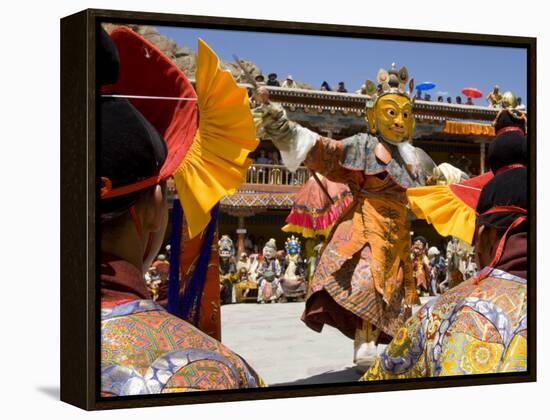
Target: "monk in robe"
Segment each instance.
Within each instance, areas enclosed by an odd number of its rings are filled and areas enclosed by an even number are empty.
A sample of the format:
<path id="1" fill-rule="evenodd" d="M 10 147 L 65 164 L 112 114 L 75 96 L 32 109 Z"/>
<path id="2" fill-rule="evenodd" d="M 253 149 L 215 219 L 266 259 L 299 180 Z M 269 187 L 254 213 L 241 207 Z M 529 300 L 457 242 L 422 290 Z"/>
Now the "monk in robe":
<path id="1" fill-rule="evenodd" d="M 430 273 L 431 269 L 429 260 L 426 254 L 426 250 L 427 242 L 425 238 L 421 236 L 414 238 L 411 252 L 411 256 L 413 268 L 413 273 L 417 289 L 417 293 L 421 294 L 424 293 L 429 292 Z"/>
<path id="2" fill-rule="evenodd" d="M 101 200 L 99 204 L 101 253 L 100 279 L 101 283 L 101 395 L 106 397 L 208 390 L 251 388 L 264 385 L 262 380 L 242 358 L 216 340 L 179 318 L 168 313 L 161 305 L 154 301 L 147 287 L 144 275 L 159 251 L 167 228 L 168 212 L 166 180 L 160 176 L 161 170 L 170 175 L 173 167 L 169 162 L 177 165 L 165 140 L 141 112 L 126 99 L 102 97 L 99 106 L 99 145 L 100 155 L 98 173 Z M 102 30 L 100 45 L 107 48 L 99 48 L 99 59 L 102 70 L 110 63 L 116 63 L 118 55 L 110 37 Z M 100 76 L 100 84 L 113 83 L 117 78 L 117 65 Z"/>
<path id="3" fill-rule="evenodd" d="M 483 269 L 476 275 L 423 306 L 402 328 L 364 376 L 362 380 L 375 380 L 526 371 L 527 367 L 527 210 L 527 169 L 517 168 L 497 175 L 483 188 L 477 208 L 480 215 L 477 222 L 476 254 L 478 263 Z"/>
<path id="4" fill-rule="evenodd" d="M 527 371 L 527 332 L 528 210 L 527 149 L 525 116 L 513 110 L 504 110 L 497 117 L 494 124 L 497 135 L 489 147 L 488 162 L 495 176 L 486 183 L 474 205 L 476 212 L 474 239 L 476 262 L 481 269 L 477 274 L 423 306 L 402 328 L 361 380 L 378 380 Z"/>

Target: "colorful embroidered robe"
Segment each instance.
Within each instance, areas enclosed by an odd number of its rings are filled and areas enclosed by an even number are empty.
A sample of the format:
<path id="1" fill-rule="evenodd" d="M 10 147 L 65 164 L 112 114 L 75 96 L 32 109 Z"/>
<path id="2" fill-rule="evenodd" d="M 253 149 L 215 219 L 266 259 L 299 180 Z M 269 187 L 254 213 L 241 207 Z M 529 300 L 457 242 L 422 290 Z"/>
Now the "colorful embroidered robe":
<path id="1" fill-rule="evenodd" d="M 122 396 L 144 394 L 247 388 L 265 386 L 262 380 L 243 359 L 219 342 L 188 323 L 170 314 L 159 304 L 148 298 L 149 293 L 141 274 L 133 265 L 111 256 L 104 256 L 101 267 L 101 392 L 103 396 Z"/>
<path id="2" fill-rule="evenodd" d="M 262 382 L 256 373 L 237 355 L 218 342 L 191 325 L 166 312 L 163 307 L 151 300 L 137 300 L 102 310 L 101 333 L 101 388 L 103 396 L 122 396 L 129 395 L 227 389 L 250 388 L 261 386 Z"/>
<path id="3" fill-rule="evenodd" d="M 416 177 L 411 176 L 396 147 L 387 145 L 389 160 L 385 163 L 378 159 L 376 149 L 382 147 L 377 137 L 362 133 L 340 141 L 320 137 L 303 162 L 309 169 L 321 173 L 330 180 L 348 185 L 353 197 L 353 202 L 346 210 L 333 230 L 322 253 L 314 275 L 302 320 L 312 329 L 320 332 L 326 323 L 353 339 L 357 328 L 362 328 L 362 322 L 367 321 L 388 336 L 393 336 L 406 320 L 403 303 L 413 304 L 418 302 L 410 258 L 411 241 L 405 194 L 407 188 L 425 184 L 425 174 L 419 169 Z"/>
<path id="4" fill-rule="evenodd" d="M 525 371 L 527 367 L 527 293 L 526 280 L 498 269 L 485 268 L 476 276 L 424 305 L 399 331 L 392 341 L 362 378 L 362 381 L 509 372 Z"/>

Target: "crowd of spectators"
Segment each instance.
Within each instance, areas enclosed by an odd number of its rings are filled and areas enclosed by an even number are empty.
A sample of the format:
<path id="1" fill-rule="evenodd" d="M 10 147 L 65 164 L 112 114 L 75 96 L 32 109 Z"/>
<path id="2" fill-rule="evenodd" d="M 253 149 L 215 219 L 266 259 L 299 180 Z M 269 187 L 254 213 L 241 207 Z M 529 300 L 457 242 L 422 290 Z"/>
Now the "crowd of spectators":
<path id="1" fill-rule="evenodd" d="M 278 75 L 275 73 L 269 73 L 266 80 L 262 73 L 253 78 L 258 85 L 264 85 L 277 87 L 290 88 L 298 88 L 298 85 L 294 79 L 292 75 L 289 74 L 282 82 L 278 80 Z M 324 91 L 333 91 L 343 93 L 347 93 L 348 91 L 345 85 L 345 82 L 343 81 L 338 82 L 337 88 L 333 90 L 327 81 L 323 81 L 319 89 L 319 90 Z"/>
<path id="2" fill-rule="evenodd" d="M 450 288 L 454 287 L 464 280 L 473 276 L 477 270 L 477 268 L 472 247 L 456 238 L 451 238 L 443 248 L 443 254 L 438 247 L 429 245 L 426 239 L 420 236 L 416 236 L 412 241 L 411 252 L 411 260 L 418 293 L 421 296 L 434 296 L 443 293 Z"/>
<path id="3" fill-rule="evenodd" d="M 267 82 L 262 74 L 255 77 L 255 80 L 258 84 L 263 85 L 287 88 L 299 88 L 290 73 L 281 83 L 277 78 L 277 73 L 270 73 L 267 77 Z M 455 96 L 454 101 L 452 97 L 444 94 L 438 94 L 437 98 L 437 102 L 442 103 L 454 104 L 476 105 L 471 97 L 465 99 L 460 95 Z M 498 108 L 502 107 L 502 95 L 497 84 L 487 96 L 488 106 Z M 348 92 L 344 81 L 339 81 L 336 89 L 332 89 L 327 81 L 323 81 L 318 89 L 322 91 L 346 93 Z M 415 99 L 426 101 L 432 101 L 431 93 L 423 92 L 417 89 Z M 518 96 L 516 108 L 522 111 L 526 111 L 526 107 L 522 103 L 522 99 Z M 366 94 L 366 86 L 364 83 L 359 89 L 354 92 L 357 94 Z"/>
<path id="4" fill-rule="evenodd" d="M 276 150 L 272 151 L 268 151 L 265 149 L 259 149 L 253 159 L 255 163 L 259 164 L 280 165 L 281 161 L 279 151 Z"/>

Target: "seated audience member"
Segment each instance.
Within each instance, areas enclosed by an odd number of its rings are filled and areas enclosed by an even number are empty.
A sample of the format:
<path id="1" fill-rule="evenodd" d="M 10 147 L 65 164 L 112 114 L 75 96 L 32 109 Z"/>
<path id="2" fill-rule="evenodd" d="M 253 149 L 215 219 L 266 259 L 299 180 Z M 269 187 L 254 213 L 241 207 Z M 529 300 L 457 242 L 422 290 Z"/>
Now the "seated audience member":
<path id="1" fill-rule="evenodd" d="M 278 151 L 274 151 L 269 154 L 269 159 L 270 159 L 272 164 L 276 165 L 280 165 L 279 153 Z"/>
<path id="2" fill-rule="evenodd" d="M 159 254 L 156 260 L 152 263 L 152 267 L 158 274 L 160 278 L 160 282 L 158 290 L 158 296 L 157 300 L 162 306 L 167 307 L 168 301 L 168 287 L 169 269 L 170 265 L 166 258 L 165 254 Z"/>
<path id="3" fill-rule="evenodd" d="M 270 164 L 272 163 L 270 159 L 267 157 L 267 153 L 265 149 L 261 149 L 259 152 L 259 156 L 256 158 L 255 162 L 259 164 Z"/>

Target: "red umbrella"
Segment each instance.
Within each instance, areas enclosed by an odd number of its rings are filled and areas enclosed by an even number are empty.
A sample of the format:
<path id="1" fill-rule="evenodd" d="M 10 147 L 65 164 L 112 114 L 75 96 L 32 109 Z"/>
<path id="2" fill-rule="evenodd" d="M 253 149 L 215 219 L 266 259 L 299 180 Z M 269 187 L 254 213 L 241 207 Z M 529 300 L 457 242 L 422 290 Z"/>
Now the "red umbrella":
<path id="1" fill-rule="evenodd" d="M 287 224 L 282 229 L 283 231 L 299 233 L 306 238 L 312 238 L 318 235 L 322 235 L 327 236 L 336 221 L 346 208 L 352 201 L 351 193 L 346 185 L 330 181 L 323 177 L 319 176 L 321 182 L 325 190 L 322 189 L 312 176 L 296 194 L 293 207 L 286 220 Z"/>
<path id="2" fill-rule="evenodd" d="M 462 90 L 462 92 L 466 97 L 475 98 L 480 98 L 484 95 L 483 94 L 479 89 L 471 87 L 467 87 Z"/>

